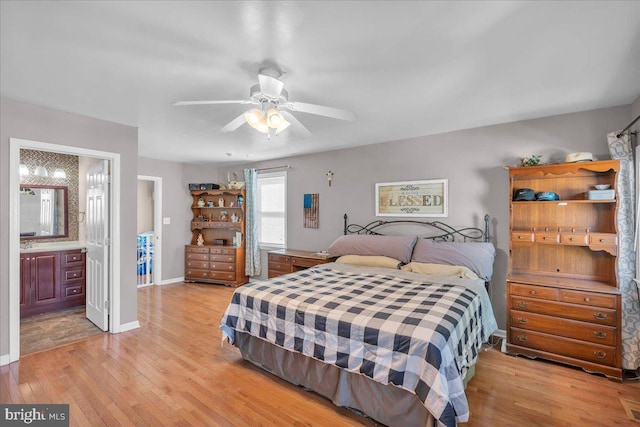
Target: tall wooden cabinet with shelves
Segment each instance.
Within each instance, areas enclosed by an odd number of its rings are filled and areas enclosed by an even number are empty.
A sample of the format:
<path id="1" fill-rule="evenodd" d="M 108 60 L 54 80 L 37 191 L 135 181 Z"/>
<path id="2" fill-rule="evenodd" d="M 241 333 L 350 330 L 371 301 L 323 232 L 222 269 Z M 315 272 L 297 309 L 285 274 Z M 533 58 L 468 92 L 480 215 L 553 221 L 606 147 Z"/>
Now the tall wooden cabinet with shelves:
<path id="1" fill-rule="evenodd" d="M 620 163 L 616 160 L 599 161 L 509 168 L 511 197 L 510 208 L 510 259 L 507 283 L 507 349 L 509 353 L 543 358 L 580 367 L 589 372 L 598 372 L 614 378 L 621 378 L 620 306 L 621 300 L 616 277 L 618 245 L 616 214 L 618 207 L 616 183 Z M 559 201 L 513 201 L 515 191 L 527 188 L 536 192 L 549 191 L 559 194 Z M 608 185 L 614 190 L 614 198 L 609 200 L 589 200 L 589 191 L 599 184 Z"/>
<path id="2" fill-rule="evenodd" d="M 193 217 L 191 223 L 192 234 L 190 244 L 185 247 L 185 281 L 222 284 L 229 286 L 238 286 L 248 283 L 249 279 L 245 274 L 245 195 L 244 190 L 195 190 L 191 190 Z M 202 238 L 201 245 L 197 244 L 200 235 Z"/>

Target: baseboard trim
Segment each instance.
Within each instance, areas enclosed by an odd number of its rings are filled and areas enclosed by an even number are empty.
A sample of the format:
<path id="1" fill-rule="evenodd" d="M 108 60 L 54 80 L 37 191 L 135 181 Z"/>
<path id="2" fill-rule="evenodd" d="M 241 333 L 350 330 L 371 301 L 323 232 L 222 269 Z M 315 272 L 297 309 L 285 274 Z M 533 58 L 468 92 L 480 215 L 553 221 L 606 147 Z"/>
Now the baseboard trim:
<path id="1" fill-rule="evenodd" d="M 491 335 L 497 338 L 506 339 L 506 330 L 504 330 L 498 329 Z"/>
<path id="2" fill-rule="evenodd" d="M 145 284 L 137 285 L 137 287 L 138 289 L 147 287 L 155 285 L 152 283 L 147 283 L 149 284 Z"/>
<path id="3" fill-rule="evenodd" d="M 131 322 L 124 324 L 120 325 L 120 333 L 125 332 L 139 328 L 140 328 L 140 326 L 139 321 L 133 321 L 135 322 Z"/>
<path id="4" fill-rule="evenodd" d="M 0 355 L 0 366 L 9 365 L 7 364 L 11 363 L 11 359 L 10 354 L 3 354 L 5 355 Z"/>
<path id="5" fill-rule="evenodd" d="M 185 281 L 184 280 L 184 277 L 177 277 L 179 278 L 174 278 L 161 281 L 159 284 L 160 285 L 164 285 L 176 283 Z"/>

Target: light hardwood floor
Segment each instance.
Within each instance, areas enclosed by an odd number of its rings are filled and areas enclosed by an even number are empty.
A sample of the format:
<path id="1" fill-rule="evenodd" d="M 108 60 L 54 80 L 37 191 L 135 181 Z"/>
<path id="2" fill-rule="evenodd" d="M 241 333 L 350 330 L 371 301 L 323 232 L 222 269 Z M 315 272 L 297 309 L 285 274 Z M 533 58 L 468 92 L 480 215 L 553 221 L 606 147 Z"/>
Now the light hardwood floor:
<path id="1" fill-rule="evenodd" d="M 138 293 L 140 329 L 120 334 L 106 334 L 22 357 L 20 361 L 0 368 L 0 403 L 70 403 L 71 425 L 90 426 L 167 426 L 182 425 L 211 426 L 281 426 L 298 425 L 330 426 L 377 425 L 318 396 L 291 385 L 242 360 L 237 349 L 228 344 L 222 345 L 219 321 L 233 290 L 225 287 L 196 284 L 178 284 L 169 286 L 141 288 Z M 507 356 L 493 348 L 481 353 L 477 370 L 467 389 L 471 415 L 468 426 L 626 426 L 640 425 L 627 419 L 620 398 L 640 401 L 640 383 L 618 383 L 579 370 L 545 362 Z"/>

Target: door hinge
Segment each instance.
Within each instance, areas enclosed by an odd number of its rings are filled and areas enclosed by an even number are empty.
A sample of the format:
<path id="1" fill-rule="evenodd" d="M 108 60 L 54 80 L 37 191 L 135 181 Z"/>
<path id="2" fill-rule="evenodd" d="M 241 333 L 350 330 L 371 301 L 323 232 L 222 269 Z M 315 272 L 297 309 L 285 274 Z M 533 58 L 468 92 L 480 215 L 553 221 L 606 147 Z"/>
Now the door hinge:
<path id="1" fill-rule="evenodd" d="M 111 241 L 110 237 L 106 237 L 104 241 L 104 246 L 106 246 L 107 247 L 111 245 Z"/>
<path id="2" fill-rule="evenodd" d="M 105 310 L 109 310 L 110 306 L 110 304 L 108 300 L 104 302 L 104 306 Z"/>
<path id="3" fill-rule="evenodd" d="M 111 182 L 111 175 L 106 175 L 105 178 L 106 183 L 110 184 Z"/>

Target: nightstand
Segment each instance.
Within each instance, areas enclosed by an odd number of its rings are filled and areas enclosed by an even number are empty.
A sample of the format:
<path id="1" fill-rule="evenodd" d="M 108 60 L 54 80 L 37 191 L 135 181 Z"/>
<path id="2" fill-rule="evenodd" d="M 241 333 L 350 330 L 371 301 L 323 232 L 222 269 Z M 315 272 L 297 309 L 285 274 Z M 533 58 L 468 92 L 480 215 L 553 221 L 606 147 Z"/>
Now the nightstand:
<path id="1" fill-rule="evenodd" d="M 315 252 L 290 249 L 280 249 L 268 252 L 268 278 L 277 277 L 281 275 L 303 270 L 316 265 L 335 261 L 336 257 L 332 257 Z"/>

